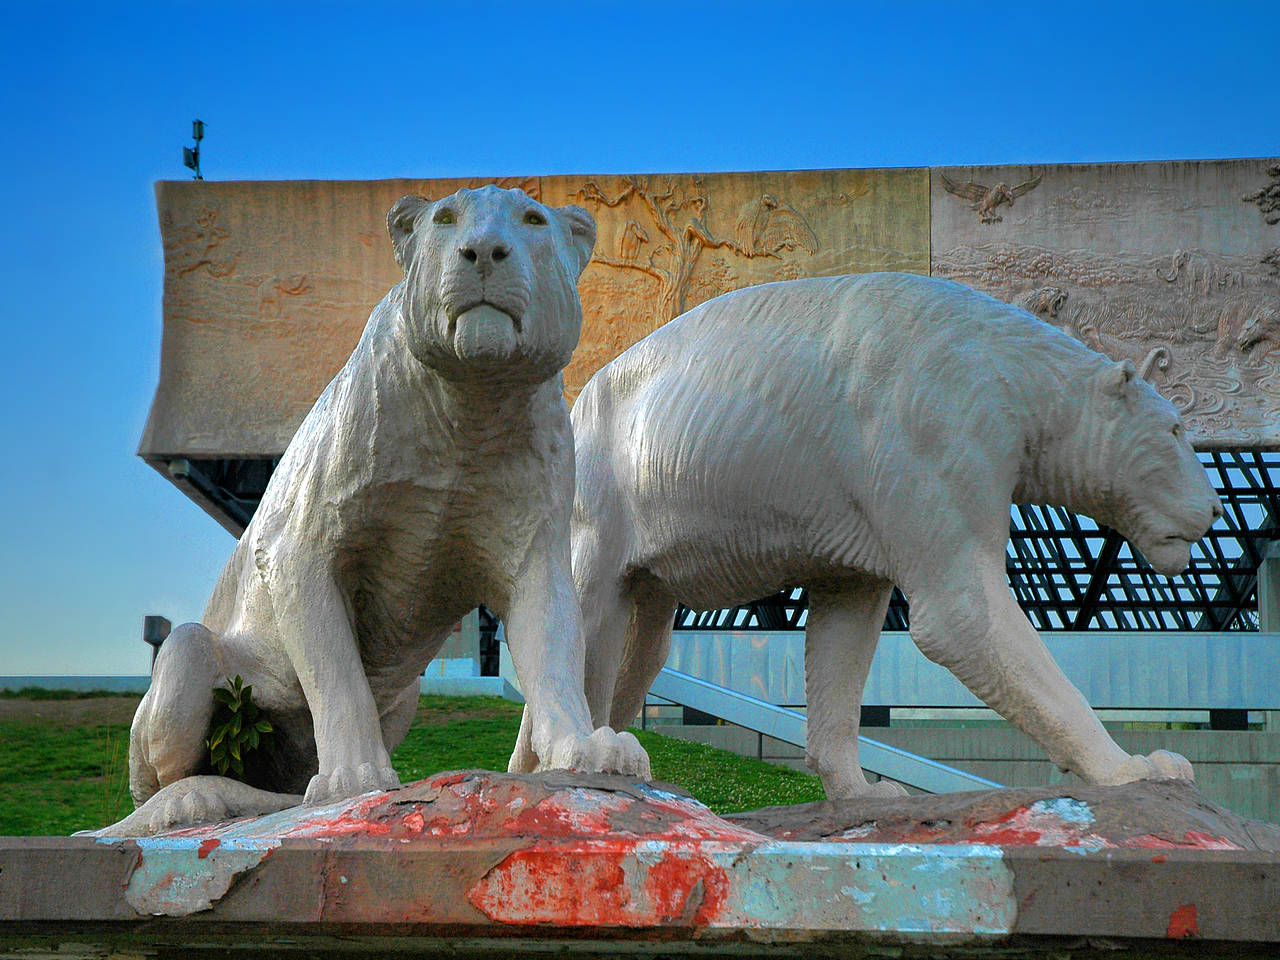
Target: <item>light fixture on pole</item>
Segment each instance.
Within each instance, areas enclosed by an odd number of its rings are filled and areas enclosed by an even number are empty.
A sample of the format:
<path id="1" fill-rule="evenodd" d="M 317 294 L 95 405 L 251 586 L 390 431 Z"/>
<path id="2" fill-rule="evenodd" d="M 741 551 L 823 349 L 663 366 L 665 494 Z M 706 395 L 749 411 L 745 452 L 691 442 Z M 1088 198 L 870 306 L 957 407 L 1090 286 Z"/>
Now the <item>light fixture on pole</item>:
<path id="1" fill-rule="evenodd" d="M 171 622 L 166 617 L 155 615 L 146 615 L 144 619 L 143 640 L 152 647 L 152 667 L 154 668 L 155 661 L 162 644 L 171 632 L 172 628 Z"/>
<path id="2" fill-rule="evenodd" d="M 204 136 L 204 122 L 196 118 L 192 123 L 193 136 L 195 143 L 194 147 L 183 147 L 183 161 L 185 166 L 194 171 L 194 180 L 203 180 L 200 168 L 200 142 Z"/>

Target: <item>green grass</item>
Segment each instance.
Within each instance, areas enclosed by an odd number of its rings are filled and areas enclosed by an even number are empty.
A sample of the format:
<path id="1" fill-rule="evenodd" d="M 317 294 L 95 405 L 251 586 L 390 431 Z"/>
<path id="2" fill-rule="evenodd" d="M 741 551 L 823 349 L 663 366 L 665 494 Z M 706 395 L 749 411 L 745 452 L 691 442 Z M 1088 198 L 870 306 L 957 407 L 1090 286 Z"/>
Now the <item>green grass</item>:
<path id="1" fill-rule="evenodd" d="M 62 835 L 118 820 L 133 808 L 127 792 L 128 724 L 96 723 L 74 726 L 10 719 L 0 721 L 0 835 Z M 413 728 L 393 756 L 393 765 L 405 783 L 445 770 L 469 768 L 504 770 L 518 730 L 521 706 L 496 698 L 422 698 Z M 821 783 L 814 777 L 717 749 L 636 730 L 637 735 L 650 755 L 655 779 L 679 785 L 719 814 L 777 804 L 822 800 Z"/>
<path id="2" fill-rule="evenodd" d="M 78 830 L 98 827 L 119 819 L 133 809 L 127 787 L 128 725 L 103 723 L 77 728 L 39 723 L 14 721 L 0 723 L 0 835 L 66 835 Z"/>
<path id="3" fill-rule="evenodd" d="M 793 804 L 825 800 L 820 779 L 811 775 L 707 746 L 660 735 L 652 731 L 633 730 L 650 757 L 654 779 L 679 785 L 716 813 L 723 814 L 782 804 Z"/>
<path id="4" fill-rule="evenodd" d="M 444 770 L 473 768 L 505 771 L 518 731 L 523 706 L 495 697 L 420 697 L 418 713 L 408 735 L 392 757 L 393 765 L 403 782 L 411 782 Z"/>

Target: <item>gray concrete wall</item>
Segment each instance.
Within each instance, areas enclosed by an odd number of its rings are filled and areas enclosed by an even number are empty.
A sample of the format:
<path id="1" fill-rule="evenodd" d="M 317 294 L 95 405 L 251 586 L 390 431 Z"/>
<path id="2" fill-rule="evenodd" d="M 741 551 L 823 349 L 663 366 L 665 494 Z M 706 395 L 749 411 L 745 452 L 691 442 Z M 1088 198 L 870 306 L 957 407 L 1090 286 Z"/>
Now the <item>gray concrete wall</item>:
<path id="1" fill-rule="evenodd" d="M 1042 638 L 1059 666 L 1095 709 L 1209 710 L 1219 709 L 1280 710 L 1280 688 L 1273 679 L 1280 675 L 1280 627 L 1279 623 L 1257 632 L 1100 631 L 1045 631 Z M 775 704 L 804 704 L 804 635 L 799 631 L 683 630 L 675 632 L 667 667 Z M 982 703 L 944 668 L 924 658 L 906 632 L 886 631 L 880 636 L 862 700 L 864 704 L 896 707 L 943 708 L 982 707 Z M 1270 586 L 1265 563 L 1259 575 L 1269 601 L 1280 609 L 1280 588 Z"/>
<path id="2" fill-rule="evenodd" d="M 438 653 L 436 659 L 451 659 L 468 658 L 479 664 L 480 659 L 479 636 L 479 620 L 478 611 L 473 609 L 460 622 L 451 633 Z"/>

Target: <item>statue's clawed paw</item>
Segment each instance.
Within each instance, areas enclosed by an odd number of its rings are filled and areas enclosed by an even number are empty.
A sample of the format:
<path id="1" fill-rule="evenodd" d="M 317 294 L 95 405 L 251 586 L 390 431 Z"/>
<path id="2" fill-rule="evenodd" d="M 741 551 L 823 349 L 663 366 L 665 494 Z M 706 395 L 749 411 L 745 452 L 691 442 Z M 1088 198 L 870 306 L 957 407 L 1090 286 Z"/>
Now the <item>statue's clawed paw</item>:
<path id="1" fill-rule="evenodd" d="M 192 788 L 188 781 L 180 781 L 161 790 L 126 818 L 118 823 L 97 831 L 85 831 L 86 834 L 98 836 L 149 836 L 176 829 L 231 819 L 238 815 L 218 792 Z"/>
<path id="2" fill-rule="evenodd" d="M 337 767 L 327 774 L 321 773 L 312 777 L 306 790 L 304 803 L 314 805 L 338 801 L 370 792 L 397 789 L 401 785 L 398 776 L 390 766 L 381 766 L 367 761 L 357 767 L 343 765 Z"/>
<path id="3" fill-rule="evenodd" d="M 635 737 L 627 732 L 618 733 L 607 727 L 600 727 L 588 736 L 570 734 L 554 742 L 546 758 L 539 763 L 538 769 L 570 769 L 589 772 L 617 773 L 647 780 L 652 777 L 649 758 Z"/>
<path id="4" fill-rule="evenodd" d="M 1133 755 L 1119 765 L 1112 775 L 1104 783 L 1119 784 L 1143 780 L 1155 780 L 1174 779 L 1194 781 L 1194 772 L 1188 760 L 1179 754 L 1163 750 L 1158 750 L 1148 755 Z"/>
<path id="5" fill-rule="evenodd" d="M 167 785 L 121 821 L 89 834 L 104 837 L 124 837 L 147 836 L 178 828 L 274 812 L 297 804 L 301 797 L 264 791 L 227 778 L 201 774 Z"/>
<path id="6" fill-rule="evenodd" d="M 223 798 L 219 794 L 195 790 L 183 796 L 169 798 L 162 808 L 161 815 L 163 823 L 162 829 L 179 826 L 221 821 L 230 818 L 232 814 Z"/>

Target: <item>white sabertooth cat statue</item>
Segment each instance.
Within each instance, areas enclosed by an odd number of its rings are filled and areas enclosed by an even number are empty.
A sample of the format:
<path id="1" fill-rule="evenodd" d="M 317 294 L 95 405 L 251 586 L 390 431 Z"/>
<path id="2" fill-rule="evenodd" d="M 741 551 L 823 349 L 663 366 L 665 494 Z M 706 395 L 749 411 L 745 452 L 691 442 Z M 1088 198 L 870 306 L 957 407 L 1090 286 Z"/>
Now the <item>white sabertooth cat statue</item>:
<path id="1" fill-rule="evenodd" d="M 668 656 L 674 607 L 717 608 L 748 601 L 787 585 L 808 586 L 810 599 L 805 645 L 809 761 L 832 799 L 899 792 L 895 783 L 869 785 L 859 764 L 857 738 L 861 696 L 894 583 L 910 602 L 912 638 L 926 656 L 951 670 L 975 695 L 1037 741 L 1056 764 L 1098 784 L 1193 775 L 1186 759 L 1168 752 L 1132 757 L 1115 744 L 1053 660 L 1010 593 L 1004 569 L 1010 502 L 1048 502 L 1079 510 L 1125 533 L 1163 575 L 1176 574 L 1221 508 L 1172 408 L 1125 363 L 1115 364 L 1023 311 L 954 283 L 909 275 L 882 274 L 792 281 L 753 287 L 713 299 L 658 330 L 595 375 L 573 407 L 578 484 L 572 530 L 574 571 L 587 634 L 587 696 L 595 722 L 624 726 L 638 714 L 646 691 Z M 531 763 L 522 743 L 512 764 Z"/>
<path id="2" fill-rule="evenodd" d="M 152 685 L 134 718 L 130 754 L 130 786 L 139 810 L 103 835 L 140 835 L 199 820 L 266 812 L 305 799 L 313 804 L 400 785 L 388 759 L 409 728 L 418 701 L 419 677 L 458 619 L 482 601 L 502 615 L 530 715 L 524 736 L 543 766 L 649 775 L 648 759 L 632 735 L 592 729 L 583 691 L 581 623 L 570 574 L 568 531 L 573 479 L 573 446 L 560 375 L 578 340 L 582 315 L 575 284 L 595 245 L 595 223 L 581 208 L 548 209 L 520 192 L 483 187 L 433 202 L 405 196 L 387 217 L 403 279 L 374 310 L 357 349 L 302 423 L 214 591 L 201 624 L 180 625 L 161 648 Z M 204 773 L 214 686 L 237 674 L 253 686 L 254 698 L 275 726 L 274 745 L 248 786 Z"/>

